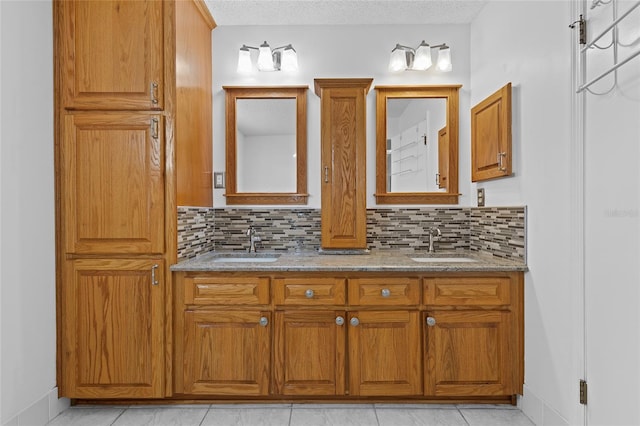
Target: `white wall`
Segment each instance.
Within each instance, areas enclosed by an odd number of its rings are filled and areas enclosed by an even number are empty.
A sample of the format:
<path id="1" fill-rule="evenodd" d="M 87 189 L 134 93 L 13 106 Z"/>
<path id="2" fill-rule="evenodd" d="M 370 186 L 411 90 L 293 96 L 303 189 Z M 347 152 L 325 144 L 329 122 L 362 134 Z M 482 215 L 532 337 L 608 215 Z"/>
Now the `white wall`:
<path id="1" fill-rule="evenodd" d="M 314 78 L 374 78 L 373 85 L 432 84 L 463 84 L 460 94 L 460 111 L 467 111 L 469 107 L 469 25 L 389 25 L 345 26 L 220 26 L 213 31 L 213 95 L 214 171 L 225 171 L 224 157 L 224 96 L 223 85 L 308 85 L 308 191 L 310 195 L 307 207 L 320 208 L 320 100 L 314 93 Z M 388 72 L 389 55 L 396 43 L 416 47 L 423 39 L 432 44 L 446 43 L 451 46 L 453 69 L 452 73 L 441 73 L 431 69 L 424 72 L 413 71 L 394 74 Z M 255 72 L 247 77 L 236 73 L 238 49 L 244 44 L 256 46 L 266 40 L 273 47 L 291 43 L 298 53 L 299 69 L 296 73 L 274 72 Z M 375 92 L 372 88 L 367 98 L 367 202 L 368 207 L 375 206 L 375 106 Z M 470 181 L 469 153 L 465 153 L 461 157 L 459 182 Z M 469 129 L 468 120 L 462 120 L 460 128 L 460 149 L 465 150 L 464 141 L 469 139 Z M 215 189 L 214 194 L 214 204 L 218 209 L 225 206 L 224 189 Z M 469 192 L 462 188 L 461 205 L 470 205 Z"/>
<path id="2" fill-rule="evenodd" d="M 52 5 L 50 1 L 0 1 L 1 78 L 0 181 L 1 188 L 0 253 L 0 378 L 0 424 L 42 425 L 57 411 L 56 380 L 54 201 L 53 141 L 53 50 Z"/>
<path id="3" fill-rule="evenodd" d="M 570 4 L 566 1 L 521 1 L 513 2 L 491 1 L 471 24 L 471 106 L 476 104 L 508 82 L 513 83 L 513 166 L 514 176 L 470 185 L 475 193 L 475 186 L 485 188 L 486 205 L 528 205 L 527 246 L 529 272 L 525 276 L 525 395 L 521 403 L 524 412 L 538 424 L 575 424 L 577 392 L 575 323 L 572 309 L 576 295 L 572 286 L 570 258 L 570 196 L 571 78 L 570 21 Z"/>

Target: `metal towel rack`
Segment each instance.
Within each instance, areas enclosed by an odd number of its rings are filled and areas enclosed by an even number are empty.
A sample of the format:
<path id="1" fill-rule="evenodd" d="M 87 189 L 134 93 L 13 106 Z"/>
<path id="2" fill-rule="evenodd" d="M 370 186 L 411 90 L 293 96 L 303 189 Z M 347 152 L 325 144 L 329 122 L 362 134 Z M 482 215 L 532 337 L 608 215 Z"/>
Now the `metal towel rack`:
<path id="1" fill-rule="evenodd" d="M 636 57 L 640 55 L 640 49 L 636 51 L 621 61 L 618 61 L 617 52 L 617 32 L 613 29 L 639 6 L 640 8 L 640 0 L 635 3 L 625 12 L 621 16 L 617 18 L 604 30 L 595 37 L 579 51 L 581 54 L 585 54 L 590 48 L 594 47 L 601 38 L 610 31 L 614 30 L 612 36 L 612 42 L 614 57 L 614 64 L 607 70 L 588 82 L 578 87 L 577 93 L 580 93 L 613 72 L 615 72 L 621 67 Z M 607 4 L 613 1 L 614 14 L 617 6 L 616 0 L 611 0 L 605 3 L 603 0 L 594 0 L 591 6 L 591 10 L 602 4 Z M 617 84 L 617 77 L 614 86 Z"/>

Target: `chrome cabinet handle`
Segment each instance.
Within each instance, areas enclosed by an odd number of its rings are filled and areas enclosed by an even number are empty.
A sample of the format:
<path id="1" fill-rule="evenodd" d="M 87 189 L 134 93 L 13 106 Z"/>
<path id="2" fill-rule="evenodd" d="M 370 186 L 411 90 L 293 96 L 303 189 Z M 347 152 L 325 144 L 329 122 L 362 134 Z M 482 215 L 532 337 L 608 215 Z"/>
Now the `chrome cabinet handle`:
<path id="1" fill-rule="evenodd" d="M 311 289 L 307 289 L 305 292 L 305 296 L 308 298 L 313 298 L 314 296 L 314 291 Z"/>
<path id="2" fill-rule="evenodd" d="M 498 167 L 499 171 L 506 171 L 506 167 L 504 167 L 503 162 L 504 157 L 506 156 L 506 152 L 498 152 L 497 157 L 498 163 Z"/>
<path id="3" fill-rule="evenodd" d="M 329 170 L 328 166 L 325 166 L 324 169 L 324 182 L 327 183 L 329 182 Z"/>
<path id="4" fill-rule="evenodd" d="M 350 324 L 352 326 L 358 326 L 360 323 L 358 318 L 357 317 L 353 317 L 352 319 L 351 317 Z"/>
<path id="5" fill-rule="evenodd" d="M 390 290 L 386 288 L 385 288 L 381 290 L 381 296 L 386 298 L 390 296 L 391 294 Z"/>
<path id="6" fill-rule="evenodd" d="M 263 317 L 260 318 L 259 323 L 260 326 L 265 327 L 267 326 L 269 322 L 268 318 L 263 316 Z"/>
<path id="7" fill-rule="evenodd" d="M 159 282 L 156 277 L 156 271 L 159 267 L 159 265 L 158 264 L 154 264 L 151 268 L 151 281 L 153 286 L 155 286 L 159 285 Z"/>
<path id="8" fill-rule="evenodd" d="M 151 86 L 150 91 L 151 101 L 154 106 L 158 105 L 159 101 L 157 96 L 158 88 L 159 86 L 157 82 L 151 82 Z"/>
<path id="9" fill-rule="evenodd" d="M 436 319 L 434 317 L 430 317 L 430 316 L 426 318 L 426 322 L 428 326 L 432 327 L 436 325 Z"/>
<path id="10" fill-rule="evenodd" d="M 344 323 L 345 322 L 343 317 L 341 316 L 337 316 L 335 320 L 335 322 L 338 326 L 342 326 Z"/>

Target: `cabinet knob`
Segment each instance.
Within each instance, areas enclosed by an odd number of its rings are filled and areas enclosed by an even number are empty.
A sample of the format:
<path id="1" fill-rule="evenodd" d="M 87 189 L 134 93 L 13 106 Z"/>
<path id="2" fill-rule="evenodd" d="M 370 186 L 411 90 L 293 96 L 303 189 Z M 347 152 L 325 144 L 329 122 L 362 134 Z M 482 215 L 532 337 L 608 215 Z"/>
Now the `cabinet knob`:
<path id="1" fill-rule="evenodd" d="M 268 318 L 263 316 L 263 317 L 260 318 L 259 322 L 260 326 L 265 327 L 267 326 L 269 322 Z"/>
<path id="2" fill-rule="evenodd" d="M 385 288 L 381 290 L 381 296 L 387 298 L 385 297 L 389 297 L 391 294 L 390 290 L 386 288 Z"/>
<path id="3" fill-rule="evenodd" d="M 341 316 L 337 316 L 335 322 L 338 326 L 342 326 L 344 323 L 345 322 L 343 317 Z"/>
<path id="4" fill-rule="evenodd" d="M 434 317 L 429 316 L 426 320 L 427 325 L 431 327 L 436 325 L 436 319 Z"/>
<path id="5" fill-rule="evenodd" d="M 307 289 L 305 292 L 305 296 L 308 298 L 313 298 L 314 296 L 314 291 L 311 289 Z"/>
<path id="6" fill-rule="evenodd" d="M 358 318 L 356 317 L 352 317 L 354 318 L 351 318 L 350 322 L 351 326 L 358 326 L 359 324 L 360 323 Z"/>

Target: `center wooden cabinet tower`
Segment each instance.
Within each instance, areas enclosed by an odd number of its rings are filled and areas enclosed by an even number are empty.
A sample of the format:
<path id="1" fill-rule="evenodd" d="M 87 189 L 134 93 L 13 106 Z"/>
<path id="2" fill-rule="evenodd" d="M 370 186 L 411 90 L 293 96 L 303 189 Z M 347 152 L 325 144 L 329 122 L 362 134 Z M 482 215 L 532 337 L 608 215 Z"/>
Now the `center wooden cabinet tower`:
<path id="1" fill-rule="evenodd" d="M 176 262 L 177 205 L 211 206 L 211 31 L 216 25 L 202 0 L 128 1 L 86 1 L 54 0 L 55 77 L 56 246 L 57 256 L 58 369 L 59 395 L 72 398 L 160 398 L 171 394 L 170 320 L 172 293 L 169 266 Z"/>

